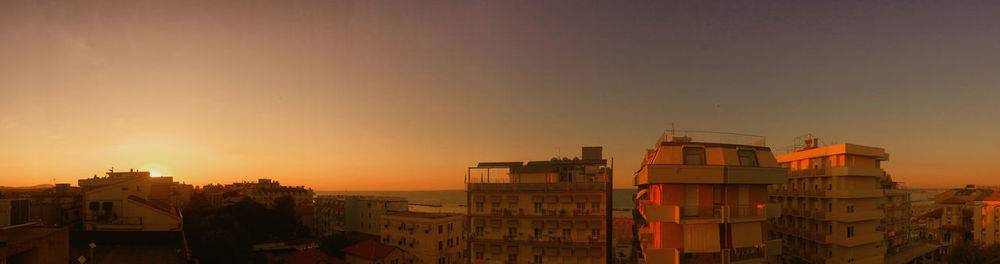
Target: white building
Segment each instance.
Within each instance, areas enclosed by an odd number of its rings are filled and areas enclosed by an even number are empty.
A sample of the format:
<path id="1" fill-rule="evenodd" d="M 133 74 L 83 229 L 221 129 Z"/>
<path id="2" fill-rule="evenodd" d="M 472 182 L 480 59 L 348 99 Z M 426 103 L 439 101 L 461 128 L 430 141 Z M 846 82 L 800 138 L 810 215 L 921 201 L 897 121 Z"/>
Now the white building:
<path id="1" fill-rule="evenodd" d="M 386 213 L 392 211 L 408 211 L 408 202 L 406 198 L 392 197 L 335 195 L 321 195 L 316 198 L 315 215 L 316 234 L 328 234 L 336 232 L 357 232 L 375 235 L 381 235 L 382 216 Z"/>

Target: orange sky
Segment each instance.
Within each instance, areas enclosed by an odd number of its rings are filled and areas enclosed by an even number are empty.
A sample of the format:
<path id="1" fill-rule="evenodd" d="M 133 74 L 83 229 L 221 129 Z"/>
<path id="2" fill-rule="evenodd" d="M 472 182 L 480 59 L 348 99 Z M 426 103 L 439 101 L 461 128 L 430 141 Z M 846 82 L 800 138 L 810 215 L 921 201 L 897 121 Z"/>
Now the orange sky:
<path id="1" fill-rule="evenodd" d="M 152 170 L 192 184 L 224 183 L 265 177 L 320 190 L 461 189 L 465 168 L 479 161 L 546 160 L 557 154 L 579 155 L 579 146 L 599 145 L 615 160 L 617 188 L 628 188 L 641 155 L 672 122 L 682 129 L 725 131 L 763 135 L 776 150 L 792 144 L 793 137 L 812 132 L 827 143 L 846 142 L 883 147 L 892 155 L 885 168 L 912 187 L 953 187 L 969 183 L 1000 184 L 993 152 L 998 146 L 1000 84 L 993 69 L 1000 68 L 1000 31 L 996 5 L 957 7 L 931 2 L 909 3 L 905 8 L 888 3 L 789 3 L 785 5 L 730 6 L 713 3 L 638 3 L 609 6 L 601 3 L 445 2 L 298 1 L 293 3 L 262 1 L 161 2 L 157 1 L 93 2 L 0 1 L 0 185 L 17 186 L 70 181 L 105 172 L 108 168 Z"/>

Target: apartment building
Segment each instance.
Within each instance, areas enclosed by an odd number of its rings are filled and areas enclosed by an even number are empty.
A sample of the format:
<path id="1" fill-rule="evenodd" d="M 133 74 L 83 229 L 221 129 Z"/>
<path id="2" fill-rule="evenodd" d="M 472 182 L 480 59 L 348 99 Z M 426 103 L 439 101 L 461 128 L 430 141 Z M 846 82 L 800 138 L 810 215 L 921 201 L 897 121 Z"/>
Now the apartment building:
<path id="1" fill-rule="evenodd" d="M 882 188 L 887 176 L 880 163 L 889 159 L 889 155 L 881 148 L 842 143 L 818 148 L 818 139 L 808 138 L 803 149 L 776 157 L 782 167 L 790 169 L 788 182 L 771 187 L 771 201 L 781 204 L 784 208 L 782 217 L 771 221 L 773 228 L 772 237 L 783 239 L 786 250 L 782 263 L 851 263 L 856 264 L 885 263 L 887 232 L 885 220 L 887 210 L 885 200 L 886 191 Z M 893 190 L 888 191 L 895 201 L 899 195 Z M 901 220 L 895 214 L 888 219 Z M 896 229 L 897 223 L 892 224 Z"/>
<path id="2" fill-rule="evenodd" d="M 475 167 L 470 167 L 466 178 L 468 201 L 468 221 L 471 225 L 471 238 L 467 243 L 471 263 L 610 263 L 610 198 L 612 169 L 602 155 L 602 147 L 583 147 L 581 157 L 522 162 L 481 162 Z"/>
<path id="3" fill-rule="evenodd" d="M 949 190 L 935 196 L 933 205 L 934 209 L 918 217 L 920 238 L 932 240 L 941 246 L 938 252 L 941 255 L 949 255 L 953 246 L 960 244 L 969 244 L 988 245 L 1000 242 L 1000 206 L 1000 193 L 988 188 L 982 188 L 974 186 Z"/>
<path id="4" fill-rule="evenodd" d="M 639 263 L 764 263 L 777 258 L 782 249 L 780 239 L 767 240 L 766 219 L 779 217 L 781 208 L 768 200 L 767 185 L 787 182 L 787 169 L 781 168 L 769 148 L 764 145 L 764 137 L 726 133 L 667 131 L 661 136 L 652 149 L 646 150 L 641 166 L 633 181 L 638 188 L 634 218 L 640 249 Z"/>
<path id="5" fill-rule="evenodd" d="M 28 199 L 0 199 L 0 263 L 53 264 L 63 264 L 70 261 L 69 252 L 69 226 L 56 227 L 42 226 L 28 220 L 30 204 Z"/>
<path id="6" fill-rule="evenodd" d="M 182 230 L 182 220 L 179 209 L 172 205 L 169 191 L 163 194 L 163 189 L 169 190 L 169 186 L 163 186 L 149 176 L 149 172 L 142 171 L 116 172 L 110 171 L 107 177 L 84 179 L 78 180 L 83 192 L 83 226 L 85 230 L 92 231 L 178 231 Z"/>
<path id="7" fill-rule="evenodd" d="M 407 252 L 410 259 L 405 263 L 428 264 L 458 264 L 465 263 L 464 249 L 466 244 L 465 240 L 466 234 L 465 216 L 459 214 L 416 212 L 388 212 L 382 216 L 381 240 L 383 244 L 395 246 Z"/>
<path id="8" fill-rule="evenodd" d="M 408 199 L 399 197 L 390 197 L 347 195 L 321 195 L 315 198 L 314 216 L 315 222 L 315 233 L 324 235 L 339 232 L 358 232 L 377 236 L 381 236 L 382 218 L 386 213 L 395 211 L 400 212 L 408 211 Z"/>

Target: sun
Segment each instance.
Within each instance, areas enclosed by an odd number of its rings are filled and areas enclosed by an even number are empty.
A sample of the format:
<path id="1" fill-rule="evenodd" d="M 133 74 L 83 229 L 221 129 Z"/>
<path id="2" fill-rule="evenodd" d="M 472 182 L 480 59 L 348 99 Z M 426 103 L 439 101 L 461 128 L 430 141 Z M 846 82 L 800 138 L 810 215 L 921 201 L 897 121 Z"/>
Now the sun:
<path id="1" fill-rule="evenodd" d="M 150 176 L 153 177 L 161 177 L 161 173 L 160 173 L 156 171 L 150 171 Z"/>

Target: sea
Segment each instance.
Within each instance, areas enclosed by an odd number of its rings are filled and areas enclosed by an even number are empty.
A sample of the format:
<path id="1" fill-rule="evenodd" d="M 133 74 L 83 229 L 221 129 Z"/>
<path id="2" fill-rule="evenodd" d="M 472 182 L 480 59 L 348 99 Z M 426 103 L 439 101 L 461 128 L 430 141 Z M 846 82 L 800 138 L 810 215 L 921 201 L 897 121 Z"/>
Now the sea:
<path id="1" fill-rule="evenodd" d="M 410 204 L 409 211 L 428 212 L 457 213 L 466 213 L 466 194 L 464 190 L 436 190 L 432 191 L 316 191 L 316 195 L 358 195 L 379 196 L 402 197 L 406 198 Z M 637 189 L 613 189 L 613 204 L 615 209 L 614 216 L 624 217 L 632 215 L 629 211 L 634 208 L 633 197 L 637 194 Z M 911 202 L 915 203 L 927 201 L 933 198 L 937 191 L 946 190 L 944 189 L 908 189 L 911 195 Z"/>

